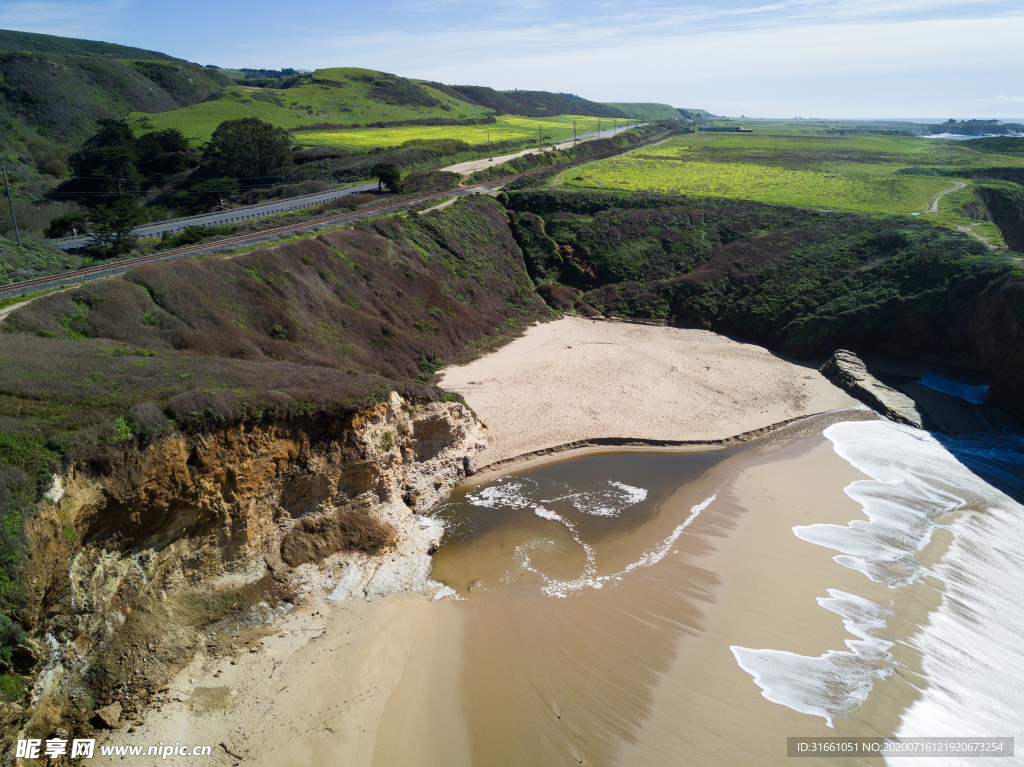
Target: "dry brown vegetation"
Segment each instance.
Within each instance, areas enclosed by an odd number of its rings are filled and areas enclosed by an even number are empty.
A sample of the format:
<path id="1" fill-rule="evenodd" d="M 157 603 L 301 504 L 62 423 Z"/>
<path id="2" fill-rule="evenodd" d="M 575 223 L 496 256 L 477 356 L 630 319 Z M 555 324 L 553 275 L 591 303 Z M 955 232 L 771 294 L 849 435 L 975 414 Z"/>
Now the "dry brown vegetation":
<path id="1" fill-rule="evenodd" d="M 120 279 L 106 280 L 37 300 L 12 316 L 0 352 L 6 374 L 0 397 L 74 405 L 76 410 L 99 408 L 127 413 L 136 402 L 152 400 L 182 425 L 199 420 L 250 416 L 261 410 L 348 405 L 388 388 L 411 389 L 414 395 L 430 396 L 431 375 L 442 360 L 451 360 L 487 336 L 546 313 L 522 267 L 520 252 L 504 223 L 504 211 L 491 200 L 474 200 L 423 217 L 386 219 L 229 258 L 165 262 L 138 267 Z"/>
<path id="2" fill-rule="evenodd" d="M 319 563 L 329 556 L 342 551 L 361 551 L 368 554 L 374 554 L 395 549 L 397 542 L 396 531 L 390 526 L 362 510 L 354 509 L 313 519 L 307 518 L 300 519 L 296 525 L 282 540 L 280 549 L 282 561 L 293 567 L 307 563 Z"/>

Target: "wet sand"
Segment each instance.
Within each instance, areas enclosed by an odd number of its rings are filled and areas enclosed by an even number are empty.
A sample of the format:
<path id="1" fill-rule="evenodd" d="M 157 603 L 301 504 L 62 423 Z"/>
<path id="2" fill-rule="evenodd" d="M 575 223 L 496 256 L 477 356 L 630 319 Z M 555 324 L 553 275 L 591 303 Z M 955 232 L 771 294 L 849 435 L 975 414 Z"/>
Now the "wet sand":
<path id="1" fill-rule="evenodd" d="M 464 394 L 467 402 L 488 426 L 488 449 L 477 459 L 480 467 L 578 441 L 599 438 L 662 440 L 682 442 L 722 440 L 796 418 L 860 404 L 825 379 L 813 365 L 793 362 L 762 348 L 707 331 L 567 317 L 557 321 L 534 326 L 522 337 L 495 352 L 465 366 L 442 370 L 442 387 Z"/>
<path id="2" fill-rule="evenodd" d="M 817 605 L 828 589 L 845 589 L 884 605 L 896 597 L 890 589 L 834 562 L 835 551 L 797 539 L 792 526 L 820 522 L 843 524 L 863 516 L 860 508 L 842 489 L 863 475 L 837 455 L 820 431 L 829 421 L 874 416 L 858 411 L 798 424 L 765 440 L 722 451 L 694 477 L 631 522 L 613 525 L 616 534 L 593 537 L 598 575 L 615 573 L 661 545 L 684 520 L 694 517 L 663 558 L 601 584 L 572 590 L 563 599 L 542 594 L 540 577 L 527 571 L 498 584 L 516 545 L 540 529 L 555 544 L 550 556 L 534 551 L 534 564 L 550 578 L 573 579 L 582 564 L 561 524 L 528 513 L 524 520 L 438 553 L 434 574 L 470 598 L 430 602 L 421 596 L 397 597 L 366 603 L 329 603 L 312 594 L 247 652 L 241 635 L 238 665 L 199 659 L 174 682 L 172 700 L 135 732 L 110 735 L 110 743 L 225 743 L 249 764 L 265 765 L 676 764 L 779 764 L 785 757 L 786 735 L 891 734 L 913 692 L 900 675 L 878 680 L 868 704 L 830 730 L 823 720 L 766 700 L 750 675 L 738 666 L 729 646 L 781 648 L 812 657 L 843 647 L 851 637 L 839 616 Z M 237 764 L 220 748 L 213 764 Z M 904 663 L 913 668 L 913 651 L 904 647 Z M 572 478 L 573 461 L 559 462 Z"/>

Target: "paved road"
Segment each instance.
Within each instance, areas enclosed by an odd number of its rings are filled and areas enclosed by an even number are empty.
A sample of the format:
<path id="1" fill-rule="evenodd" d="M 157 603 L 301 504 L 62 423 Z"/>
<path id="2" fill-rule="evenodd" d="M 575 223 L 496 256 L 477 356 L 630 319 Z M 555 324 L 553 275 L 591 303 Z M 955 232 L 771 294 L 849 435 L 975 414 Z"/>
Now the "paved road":
<path id="1" fill-rule="evenodd" d="M 582 141 L 609 138 L 619 133 L 632 129 L 637 126 L 632 125 L 624 127 L 603 129 L 599 132 L 585 133 L 579 134 L 574 138 L 564 139 L 552 144 L 548 144 L 539 148 L 535 147 L 514 153 L 493 157 L 493 159 L 483 158 L 464 162 L 444 167 L 441 170 L 468 176 L 477 171 L 512 160 L 519 157 L 544 151 L 550 151 L 552 147 L 559 149 L 565 149 L 571 147 L 577 140 Z"/>
<path id="2" fill-rule="evenodd" d="M 210 213 L 158 222 L 136 229 L 135 233 L 142 237 L 159 237 L 164 231 L 174 234 L 189 226 L 208 226 L 228 224 L 274 214 L 313 206 L 351 194 L 375 190 L 379 184 L 375 181 L 354 186 L 280 200 L 276 200 L 245 207 L 234 208 L 226 211 Z M 86 247 L 93 241 L 89 234 L 50 241 L 57 247 L 63 250 L 70 250 Z M 606 138 L 629 129 L 633 126 L 614 129 L 603 129 L 600 133 L 600 138 Z M 598 132 L 579 134 L 578 138 L 584 140 L 598 137 Z M 495 158 L 496 163 L 503 158 Z"/>
<path id="3" fill-rule="evenodd" d="M 159 222 L 136 229 L 136 233 L 142 237 L 156 237 L 166 231 L 173 234 L 182 230 L 188 226 L 208 226 L 225 224 L 313 206 L 351 194 L 377 189 L 378 183 L 374 182 L 307 195 L 278 200 L 217 212 Z M 90 235 L 76 236 L 52 241 L 55 246 L 63 250 L 69 250 L 88 246 L 93 241 Z"/>
<path id="4" fill-rule="evenodd" d="M 315 232 L 324 227 L 334 227 L 356 222 L 385 212 L 398 210 L 425 201 L 490 193 L 516 176 L 510 176 L 474 186 L 450 190 L 392 203 L 386 201 L 372 208 L 352 213 L 343 213 L 210 242 L 161 252 L 135 258 L 100 264 L 82 269 L 0 286 L 0 299 L 77 284 L 87 280 L 111 276 L 125 272 L 144 263 L 187 257 L 191 257 L 233 250 L 243 243 L 248 245 L 272 242 L 282 237 L 288 237 L 300 233 Z"/>

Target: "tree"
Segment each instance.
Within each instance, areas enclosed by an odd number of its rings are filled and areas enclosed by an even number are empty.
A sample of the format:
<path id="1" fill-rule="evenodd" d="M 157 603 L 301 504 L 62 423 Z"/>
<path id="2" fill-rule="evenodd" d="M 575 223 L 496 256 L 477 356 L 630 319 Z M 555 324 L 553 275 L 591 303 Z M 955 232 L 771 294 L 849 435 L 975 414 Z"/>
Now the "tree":
<path id="1" fill-rule="evenodd" d="M 86 141 L 82 148 L 70 157 L 69 164 L 75 176 L 62 185 L 59 191 L 62 196 L 78 197 L 86 206 L 102 205 L 114 198 L 136 193 L 161 181 L 166 177 L 182 172 L 198 164 L 186 138 L 176 128 L 153 132 L 136 139 L 130 127 L 122 121 L 100 120 L 100 130 Z"/>
<path id="2" fill-rule="evenodd" d="M 85 213 L 73 212 L 58 216 L 51 220 L 44 233 L 47 238 L 55 239 L 82 234 L 89 231 L 87 217 Z"/>
<path id="3" fill-rule="evenodd" d="M 193 213 L 202 213 L 221 206 L 226 200 L 239 196 L 240 187 L 238 179 L 228 177 L 223 178 L 207 179 L 194 184 L 185 192 L 178 193 L 174 198 L 181 208 L 184 208 Z"/>
<path id="4" fill-rule="evenodd" d="M 98 206 L 89 214 L 88 219 L 96 245 L 104 257 L 115 257 L 131 251 L 138 243 L 138 237 L 133 230 L 148 221 L 147 213 L 134 197 L 121 197 L 108 205 Z"/>
<path id="5" fill-rule="evenodd" d="M 387 186 L 389 191 L 397 193 L 401 192 L 401 173 L 399 168 L 395 164 L 387 162 L 382 162 L 374 165 L 371 170 L 372 174 L 378 177 L 378 190 L 381 190 L 383 186 Z"/>
<path id="6" fill-rule="evenodd" d="M 290 163 L 292 155 L 292 139 L 286 130 L 274 126 L 255 117 L 224 121 L 216 128 L 204 151 L 204 160 L 221 174 L 238 178 L 251 178 L 266 177 L 270 172 Z"/>

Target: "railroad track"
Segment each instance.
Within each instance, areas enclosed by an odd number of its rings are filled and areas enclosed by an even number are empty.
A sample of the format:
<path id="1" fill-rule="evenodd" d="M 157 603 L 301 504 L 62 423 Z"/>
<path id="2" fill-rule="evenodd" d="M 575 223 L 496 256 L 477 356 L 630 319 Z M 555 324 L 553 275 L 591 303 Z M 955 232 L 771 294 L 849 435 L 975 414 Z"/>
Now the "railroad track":
<path id="1" fill-rule="evenodd" d="M 468 191 L 496 184 L 500 184 L 519 176 L 509 176 L 468 187 L 462 187 L 390 204 L 381 205 L 354 213 L 339 214 L 246 234 L 206 243 L 174 249 L 148 255 L 14 283 L 0 287 L 0 298 L 14 296 L 43 289 L 77 283 L 89 278 L 119 274 L 142 264 L 181 257 L 231 245 L 243 243 L 320 226 L 354 221 L 387 211 L 411 206 L 421 202 L 453 195 L 466 196 Z"/>
<path id="2" fill-rule="evenodd" d="M 208 253 L 227 246 L 266 239 L 277 235 L 300 231 L 331 224 L 342 224 L 356 221 L 379 213 L 411 206 L 421 202 L 453 195 L 466 196 L 481 188 L 505 183 L 512 180 L 548 170 L 541 169 L 494 179 L 467 187 L 463 186 L 404 201 L 382 205 L 352 213 L 340 214 L 250 233 L 211 242 L 169 250 L 125 260 L 47 276 L 0 286 L 0 299 L 13 297 L 50 288 L 64 287 L 90 279 L 120 274 L 140 265 L 152 262 Z M 644 145 L 662 136 L 658 136 L 640 143 Z"/>

